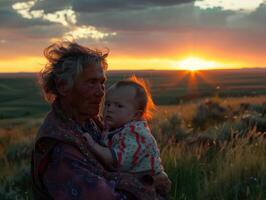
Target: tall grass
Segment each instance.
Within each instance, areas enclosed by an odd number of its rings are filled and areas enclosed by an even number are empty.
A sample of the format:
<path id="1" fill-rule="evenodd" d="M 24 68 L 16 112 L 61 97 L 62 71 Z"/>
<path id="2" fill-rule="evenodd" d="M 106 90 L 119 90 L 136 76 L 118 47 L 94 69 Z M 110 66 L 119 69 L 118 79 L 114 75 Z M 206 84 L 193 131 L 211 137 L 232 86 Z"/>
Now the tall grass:
<path id="1" fill-rule="evenodd" d="M 243 101 L 233 102 L 234 106 L 225 105 L 221 98 L 218 102 L 212 103 L 208 102 L 207 105 L 213 105 L 206 109 L 202 109 L 202 105 L 206 106 L 206 102 L 201 102 L 198 106 L 192 105 L 195 110 L 186 121 L 191 123 L 195 117 L 202 118 L 204 122 L 204 129 L 198 129 L 198 124 L 192 124 L 191 127 L 179 122 L 185 123 L 181 118 L 177 120 L 179 123 L 173 123 L 177 115 L 169 110 L 155 120 L 153 131 L 155 136 L 161 146 L 161 154 L 164 166 L 170 177 L 173 183 L 170 199 L 230 199 L 234 200 L 241 199 L 266 199 L 266 123 L 264 114 L 265 104 L 252 104 L 244 109 L 240 107 Z M 176 135 L 181 133 L 183 137 L 177 140 Z M 224 107 L 221 112 L 217 112 L 218 107 Z M 202 111 L 205 115 L 200 115 Z"/>
<path id="2" fill-rule="evenodd" d="M 200 143 L 195 146 L 192 145 L 186 141 L 181 142 L 177 144 L 169 146 L 163 149 L 161 154 L 164 165 L 173 183 L 170 199 L 261 199 L 265 199 L 266 195 L 265 191 L 266 187 L 266 143 L 262 136 L 252 142 L 246 137 L 244 138 L 236 138 L 233 140 L 224 142 L 218 146 L 205 145 Z M 248 134 L 255 135 L 254 131 Z"/>

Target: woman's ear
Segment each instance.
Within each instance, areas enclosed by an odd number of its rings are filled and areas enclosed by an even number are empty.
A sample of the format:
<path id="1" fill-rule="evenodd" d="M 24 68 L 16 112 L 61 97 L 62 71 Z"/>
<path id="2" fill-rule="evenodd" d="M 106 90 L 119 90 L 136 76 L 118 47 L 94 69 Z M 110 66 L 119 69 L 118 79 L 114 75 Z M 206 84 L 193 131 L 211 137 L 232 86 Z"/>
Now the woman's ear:
<path id="1" fill-rule="evenodd" d="M 69 92 L 70 90 L 68 86 L 65 81 L 57 79 L 55 82 L 56 82 L 56 88 L 58 93 L 62 96 L 66 96 Z"/>

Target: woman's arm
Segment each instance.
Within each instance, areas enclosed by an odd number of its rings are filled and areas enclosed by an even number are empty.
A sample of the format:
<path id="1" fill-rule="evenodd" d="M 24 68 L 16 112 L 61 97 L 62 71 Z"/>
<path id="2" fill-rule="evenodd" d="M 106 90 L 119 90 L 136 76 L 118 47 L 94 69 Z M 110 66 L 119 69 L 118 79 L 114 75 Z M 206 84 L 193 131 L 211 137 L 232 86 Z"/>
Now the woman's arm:
<path id="1" fill-rule="evenodd" d="M 95 167 L 88 161 L 86 161 L 85 157 L 75 148 L 69 145 L 65 144 L 58 144 L 54 149 L 51 155 L 50 161 L 42 177 L 43 182 L 48 192 L 54 199 L 61 200 L 65 200 L 76 199 L 85 200 L 89 198 L 91 199 L 104 200 L 113 200 L 122 199 L 122 194 L 115 192 L 106 179 L 100 176 Z"/>
<path id="2" fill-rule="evenodd" d="M 110 149 L 106 147 L 100 145 L 96 142 L 93 139 L 90 135 L 90 134 L 89 135 L 88 133 L 84 134 L 84 138 L 85 137 L 92 152 L 97 158 L 98 159 L 99 157 L 99 159 L 106 167 L 111 168 L 113 167 L 114 163 L 114 161 L 112 153 Z"/>

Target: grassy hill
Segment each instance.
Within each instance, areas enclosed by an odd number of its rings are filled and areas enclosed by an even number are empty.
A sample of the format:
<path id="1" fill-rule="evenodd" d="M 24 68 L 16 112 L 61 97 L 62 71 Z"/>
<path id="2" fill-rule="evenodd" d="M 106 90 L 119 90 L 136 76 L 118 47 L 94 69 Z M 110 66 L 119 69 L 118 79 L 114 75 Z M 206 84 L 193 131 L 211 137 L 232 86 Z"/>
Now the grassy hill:
<path id="1" fill-rule="evenodd" d="M 197 100 L 202 98 L 216 96 L 225 97 L 248 96 L 254 96 L 266 94 L 266 69 L 248 70 L 224 70 L 204 71 L 198 72 L 194 74 L 183 71 L 111 71 L 107 73 L 108 76 L 107 87 L 117 81 L 128 77 L 133 74 L 146 79 L 150 84 L 153 97 L 157 105 L 174 105 L 179 103 Z M 0 119 L 13 118 L 17 118 L 33 116 L 42 116 L 50 107 L 42 100 L 41 93 L 37 84 L 37 75 L 28 73 L 20 73 L 18 74 L 0 74 Z"/>

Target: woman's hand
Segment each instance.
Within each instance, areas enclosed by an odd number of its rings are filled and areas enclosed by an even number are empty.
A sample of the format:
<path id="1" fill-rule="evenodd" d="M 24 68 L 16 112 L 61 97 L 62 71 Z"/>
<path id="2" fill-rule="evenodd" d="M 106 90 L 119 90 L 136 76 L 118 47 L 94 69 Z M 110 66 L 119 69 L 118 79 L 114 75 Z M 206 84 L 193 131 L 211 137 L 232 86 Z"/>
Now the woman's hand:
<path id="1" fill-rule="evenodd" d="M 89 148 L 90 151 L 96 156 L 97 160 L 100 160 L 107 168 L 111 168 L 113 166 L 114 160 L 113 162 L 113 157 L 110 149 L 106 147 L 102 146 L 95 141 L 89 133 L 85 133 L 83 136 L 86 140 L 88 144 Z"/>
<path id="2" fill-rule="evenodd" d="M 90 147 L 93 148 L 95 146 L 95 142 L 91 135 L 88 133 L 86 133 L 83 135 L 87 142 Z"/>

